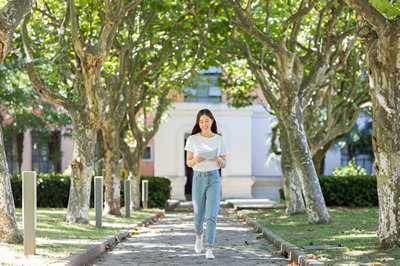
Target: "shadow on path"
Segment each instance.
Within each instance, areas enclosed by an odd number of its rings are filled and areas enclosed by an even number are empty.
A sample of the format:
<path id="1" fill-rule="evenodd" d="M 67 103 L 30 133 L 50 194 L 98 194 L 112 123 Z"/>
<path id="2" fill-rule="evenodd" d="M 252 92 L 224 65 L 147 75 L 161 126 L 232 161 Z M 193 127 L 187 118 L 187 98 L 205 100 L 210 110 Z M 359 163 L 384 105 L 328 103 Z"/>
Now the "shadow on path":
<path id="1" fill-rule="evenodd" d="M 197 254 L 194 251 L 194 246 L 195 236 L 193 230 L 193 215 L 189 211 L 173 212 L 166 213 L 166 216 L 161 220 L 147 227 L 138 228 L 138 230 L 123 242 L 90 263 L 90 265 L 194 265 L 202 264 L 219 265 L 286 265 L 290 263 L 288 259 L 280 254 L 274 246 L 267 240 L 252 230 L 245 224 L 234 218 L 225 211 L 221 210 L 223 214 L 218 215 L 217 229 L 214 252 L 216 260 L 206 260 L 205 253 Z"/>

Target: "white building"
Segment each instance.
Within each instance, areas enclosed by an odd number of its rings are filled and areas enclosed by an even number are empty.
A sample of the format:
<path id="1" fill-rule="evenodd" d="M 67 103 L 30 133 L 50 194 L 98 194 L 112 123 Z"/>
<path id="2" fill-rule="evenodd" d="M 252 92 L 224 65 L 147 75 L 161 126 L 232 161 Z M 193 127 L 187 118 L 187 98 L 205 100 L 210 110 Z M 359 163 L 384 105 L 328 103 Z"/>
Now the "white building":
<path id="1" fill-rule="evenodd" d="M 194 125 L 198 111 L 205 108 L 211 110 L 217 122 L 219 132 L 227 141 L 230 153 L 227 157 L 227 167 L 221 170 L 222 198 L 260 198 L 279 199 L 279 189 L 282 185 L 279 156 L 273 158 L 267 166 L 266 163 L 267 159 L 270 155 L 270 146 L 266 143 L 271 131 L 270 126 L 271 120 L 268 114 L 261 105 L 254 105 L 250 107 L 239 109 L 229 107 L 227 103 L 175 102 L 168 113 L 170 117 L 166 123 L 162 124 L 154 140 L 154 176 L 165 176 L 171 180 L 172 190 L 172 198 L 179 199 L 187 199 L 190 193 L 192 173 L 185 163 L 185 157 L 184 144 Z M 333 168 L 340 165 L 340 152 L 328 152 L 326 162 L 325 171 L 330 174 Z"/>

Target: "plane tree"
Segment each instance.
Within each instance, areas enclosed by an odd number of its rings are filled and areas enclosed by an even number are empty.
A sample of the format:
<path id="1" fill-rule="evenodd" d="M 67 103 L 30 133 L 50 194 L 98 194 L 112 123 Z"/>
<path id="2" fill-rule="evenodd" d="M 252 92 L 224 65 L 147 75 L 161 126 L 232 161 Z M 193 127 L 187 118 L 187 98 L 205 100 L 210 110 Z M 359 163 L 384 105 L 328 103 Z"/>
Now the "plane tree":
<path id="1" fill-rule="evenodd" d="M 400 53 L 398 49 L 400 41 L 399 35 L 400 29 L 399 25 L 400 3 L 395 1 L 379 0 L 343 0 L 346 4 L 356 12 L 360 29 L 358 35 L 359 40 L 366 48 L 367 73 L 369 78 L 372 107 L 372 125 L 373 129 L 372 138 L 375 159 L 374 166 L 377 179 L 377 187 L 379 202 L 378 238 L 382 247 L 398 246 L 400 242 L 400 215 L 399 211 L 400 197 L 400 111 L 400 91 L 399 87 L 400 67 Z"/>
<path id="2" fill-rule="evenodd" d="M 306 203 L 306 208 L 310 223 L 329 223 L 331 220 L 327 211 L 313 162 L 304 127 L 304 108 L 329 75 L 333 75 L 345 61 L 351 49 L 348 44 L 353 38 L 356 30 L 354 21 L 348 19 L 348 13 L 342 1 L 306 1 L 298 2 L 268 1 L 264 2 L 221 0 L 221 5 L 216 4 L 207 14 L 206 18 L 198 16 L 199 31 L 208 48 L 235 54 L 247 60 L 248 66 L 252 72 L 270 107 L 276 114 L 281 129 L 287 133 L 288 138 L 282 141 L 289 143 L 287 150 L 281 152 L 292 156 L 291 160 L 300 179 Z M 203 2 L 199 1 L 194 6 L 194 13 L 200 14 L 203 7 Z M 222 24 L 224 27 L 225 35 L 218 31 Z M 292 174 L 289 180 L 295 180 Z M 226 26 L 230 35 L 226 34 Z M 226 43 L 228 38 L 230 44 Z"/>
<path id="3" fill-rule="evenodd" d="M 23 239 L 18 229 L 16 221 L 15 210 L 15 205 L 12 192 L 10 180 L 10 176 L 5 154 L 3 134 L 1 123 L 0 126 L 0 202 L 0 239 L 5 242 L 10 243 L 22 243 Z M 8 55 L 12 48 L 13 35 L 16 29 L 26 14 L 28 14 L 32 6 L 32 2 L 29 0 L 9 0 L 1 7 L 0 14 L 0 64 L 2 64 L 6 56 Z"/>
<path id="4" fill-rule="evenodd" d="M 61 3 L 57 1 L 46 1 L 41 4 L 37 3 L 31 16 L 31 21 L 25 19 L 22 29 L 22 33 L 26 57 L 26 69 L 33 87 L 43 95 L 48 100 L 63 107 L 68 113 L 72 121 L 74 146 L 71 167 L 71 183 L 67 213 L 65 219 L 68 222 L 89 223 L 90 186 L 94 165 L 94 152 L 97 132 L 109 107 L 106 101 L 107 95 L 107 88 L 101 74 L 104 65 L 110 64 L 109 54 L 114 42 L 117 29 L 128 13 L 136 8 L 142 0 L 127 1 L 96 1 L 92 2 L 69 0 Z"/>

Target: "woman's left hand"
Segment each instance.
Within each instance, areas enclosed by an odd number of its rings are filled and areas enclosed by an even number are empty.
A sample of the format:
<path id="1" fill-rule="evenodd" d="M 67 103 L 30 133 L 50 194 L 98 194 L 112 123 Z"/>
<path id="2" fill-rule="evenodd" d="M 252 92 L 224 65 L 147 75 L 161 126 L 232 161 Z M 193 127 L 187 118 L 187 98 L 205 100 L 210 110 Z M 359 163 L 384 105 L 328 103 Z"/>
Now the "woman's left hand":
<path id="1" fill-rule="evenodd" d="M 213 158 L 209 159 L 209 161 L 213 161 L 217 163 L 218 163 L 218 164 L 221 168 L 225 168 L 226 164 L 226 157 L 227 156 L 223 155 L 219 157 L 217 156 L 216 156 Z"/>

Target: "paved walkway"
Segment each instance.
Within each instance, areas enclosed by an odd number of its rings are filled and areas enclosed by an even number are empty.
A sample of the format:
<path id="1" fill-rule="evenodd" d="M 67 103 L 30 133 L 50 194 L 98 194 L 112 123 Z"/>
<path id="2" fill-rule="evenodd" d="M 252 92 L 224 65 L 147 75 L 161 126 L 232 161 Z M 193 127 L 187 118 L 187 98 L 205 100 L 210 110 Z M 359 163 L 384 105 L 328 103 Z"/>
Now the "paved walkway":
<path id="1" fill-rule="evenodd" d="M 215 260 L 206 260 L 204 252 L 201 254 L 195 254 L 194 249 L 193 216 L 190 210 L 181 210 L 178 212 L 172 212 L 166 213 L 166 217 L 154 224 L 140 228 L 130 237 L 109 251 L 90 263 L 90 265 L 193 265 L 201 264 L 220 265 L 286 265 L 291 262 L 279 253 L 275 247 L 267 240 L 252 230 L 245 224 L 237 220 L 234 216 L 231 210 L 221 209 L 217 224 L 216 245 L 214 249 Z"/>

